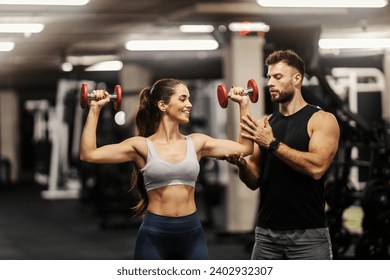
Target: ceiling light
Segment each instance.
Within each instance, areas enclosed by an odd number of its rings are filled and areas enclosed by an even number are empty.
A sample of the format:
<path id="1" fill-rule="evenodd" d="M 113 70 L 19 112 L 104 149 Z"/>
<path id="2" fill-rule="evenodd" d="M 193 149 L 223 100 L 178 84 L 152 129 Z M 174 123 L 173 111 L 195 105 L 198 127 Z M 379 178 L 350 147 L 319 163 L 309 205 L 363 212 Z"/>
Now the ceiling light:
<path id="1" fill-rule="evenodd" d="M 6 23 L 0 23 L 0 33 L 37 33 L 41 32 L 44 28 L 44 24 L 34 23 L 10 23 L 4 24 Z"/>
<path id="2" fill-rule="evenodd" d="M 257 0 L 257 2 L 260 6 L 267 7 L 317 7 L 332 8 L 330 7 L 344 8 L 348 7 L 353 8 L 380 8 L 384 7 L 388 4 L 388 0 L 328 0 L 324 1 L 306 0 Z"/>
<path id="3" fill-rule="evenodd" d="M 133 51 L 176 51 L 199 50 L 216 50 L 219 46 L 217 41 L 212 39 L 204 39 L 200 40 L 132 40 L 128 41 L 125 45 L 126 49 Z"/>
<path id="4" fill-rule="evenodd" d="M 248 32 L 267 32 L 270 30 L 270 26 L 262 22 L 251 22 L 245 21 L 243 22 L 234 22 L 229 24 L 228 27 L 230 31 L 235 32 L 247 31 Z"/>
<path id="5" fill-rule="evenodd" d="M 179 28 L 180 31 L 184 33 L 210 33 L 214 31 L 214 26 L 210 25 L 181 25 Z"/>
<path id="6" fill-rule="evenodd" d="M 89 3 L 89 0 L 0 0 L 0 5 L 46 5 L 50 6 L 54 5 L 54 6 L 58 5 L 65 6 L 81 6 L 85 5 Z"/>
<path id="7" fill-rule="evenodd" d="M 14 48 L 15 44 L 12 42 L 0 42 L 0 51 L 5 52 L 12 51 Z"/>
<path id="8" fill-rule="evenodd" d="M 95 64 L 99 62 L 107 61 L 111 61 L 118 60 L 118 56 L 116 55 L 86 55 L 82 56 L 68 55 L 65 60 L 75 66 L 87 66 Z"/>
<path id="9" fill-rule="evenodd" d="M 390 48 L 390 38 L 333 38 L 324 38 L 319 40 L 318 44 L 321 49 L 379 49 Z"/>
<path id="10" fill-rule="evenodd" d="M 117 60 L 112 60 L 114 61 L 105 61 L 97 63 L 91 66 L 86 68 L 85 71 L 119 71 L 123 68 L 123 64 L 121 61 Z"/>

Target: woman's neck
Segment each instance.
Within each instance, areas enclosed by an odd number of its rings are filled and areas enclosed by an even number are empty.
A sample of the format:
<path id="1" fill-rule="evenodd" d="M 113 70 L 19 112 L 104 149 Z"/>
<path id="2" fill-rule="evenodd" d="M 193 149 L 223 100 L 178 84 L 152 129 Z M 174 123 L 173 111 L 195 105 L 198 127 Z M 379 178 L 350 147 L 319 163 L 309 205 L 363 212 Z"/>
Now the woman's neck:
<path id="1" fill-rule="evenodd" d="M 175 142 L 175 141 L 184 139 L 183 138 L 183 136 L 180 132 L 179 127 L 177 123 L 173 124 L 173 123 L 161 121 L 159 126 L 155 134 L 154 134 L 150 137 L 155 140 L 167 143 Z"/>

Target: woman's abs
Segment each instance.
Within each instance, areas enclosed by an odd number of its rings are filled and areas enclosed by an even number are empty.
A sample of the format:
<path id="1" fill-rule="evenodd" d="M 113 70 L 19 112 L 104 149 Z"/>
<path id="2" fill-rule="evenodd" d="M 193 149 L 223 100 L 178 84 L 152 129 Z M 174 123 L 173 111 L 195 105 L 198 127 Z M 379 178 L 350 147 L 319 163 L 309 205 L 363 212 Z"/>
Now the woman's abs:
<path id="1" fill-rule="evenodd" d="M 170 216 L 174 217 L 185 216 L 196 212 L 195 197 L 194 199 L 195 192 L 195 188 L 190 186 L 178 185 L 168 186 L 156 189 L 148 192 L 148 196 L 149 202 L 147 210 L 152 213 L 164 216 Z"/>

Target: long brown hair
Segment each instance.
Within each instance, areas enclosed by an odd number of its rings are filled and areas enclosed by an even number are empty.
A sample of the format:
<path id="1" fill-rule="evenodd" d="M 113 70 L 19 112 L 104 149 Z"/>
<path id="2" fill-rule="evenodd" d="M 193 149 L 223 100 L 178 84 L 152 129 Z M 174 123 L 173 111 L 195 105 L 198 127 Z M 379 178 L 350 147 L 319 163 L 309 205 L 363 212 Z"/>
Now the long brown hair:
<path id="1" fill-rule="evenodd" d="M 135 118 L 135 122 L 139 136 L 148 137 L 154 134 L 157 130 L 161 119 L 162 113 L 158 106 L 158 102 L 161 101 L 165 103 L 169 103 L 171 97 L 174 93 L 177 86 L 181 84 L 185 84 L 183 81 L 175 79 L 166 78 L 156 81 L 152 87 L 147 87 L 141 90 L 139 97 L 139 107 Z M 144 182 L 142 174 L 135 168 L 133 167 L 131 179 L 131 187 L 130 191 L 138 197 L 138 203 L 133 208 L 136 215 L 143 215 L 148 207 L 148 199 L 146 190 L 144 186 Z"/>

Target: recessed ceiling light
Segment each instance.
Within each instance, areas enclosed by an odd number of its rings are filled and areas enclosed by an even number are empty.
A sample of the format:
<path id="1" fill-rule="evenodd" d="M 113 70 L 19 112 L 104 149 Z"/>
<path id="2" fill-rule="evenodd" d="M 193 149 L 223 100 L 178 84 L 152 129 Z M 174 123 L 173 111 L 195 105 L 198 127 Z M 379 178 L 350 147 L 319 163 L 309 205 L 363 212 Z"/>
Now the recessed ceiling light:
<path id="1" fill-rule="evenodd" d="M 218 42 L 213 39 L 201 39 L 197 40 L 193 39 L 192 40 L 186 39 L 181 40 L 132 40 L 128 41 L 125 45 L 126 49 L 133 51 L 178 51 L 201 50 L 216 50 L 219 46 Z"/>
<path id="2" fill-rule="evenodd" d="M 69 62 L 74 66 L 87 66 L 95 64 L 99 62 L 107 61 L 111 61 L 118 60 L 118 56 L 116 55 L 83 55 L 79 56 L 73 55 L 67 55 L 65 61 Z"/>
<path id="3" fill-rule="evenodd" d="M 0 5 L 46 5 L 50 6 L 54 5 L 67 6 L 82 6 L 88 4 L 90 0 L 0 0 Z"/>
<path id="4" fill-rule="evenodd" d="M 44 28 L 44 25 L 39 23 L 0 23 L 0 33 L 37 33 L 41 32 Z"/>
<path id="5" fill-rule="evenodd" d="M 386 49 L 390 48 L 390 38 L 323 38 L 319 40 L 318 44 L 321 49 Z"/>
<path id="6" fill-rule="evenodd" d="M 119 71 L 123 68 L 123 64 L 122 62 L 118 60 L 113 60 L 115 61 L 107 61 L 99 62 L 86 68 L 85 71 Z"/>
<path id="7" fill-rule="evenodd" d="M 180 31 L 184 33 L 210 33 L 214 31 L 214 26 L 212 25 L 181 25 L 179 28 Z"/>
<path id="8" fill-rule="evenodd" d="M 338 8 L 348 8 L 346 7 L 355 8 L 380 8 L 384 7 L 388 4 L 388 0 L 327 0 L 325 1 L 307 0 L 257 0 L 257 2 L 260 6 L 267 7 L 307 7 Z"/>
<path id="9" fill-rule="evenodd" d="M 15 45 L 14 42 L 0 42 L 0 51 L 5 52 L 11 51 L 13 50 Z"/>

